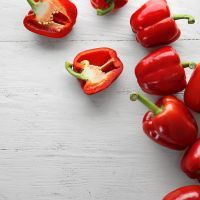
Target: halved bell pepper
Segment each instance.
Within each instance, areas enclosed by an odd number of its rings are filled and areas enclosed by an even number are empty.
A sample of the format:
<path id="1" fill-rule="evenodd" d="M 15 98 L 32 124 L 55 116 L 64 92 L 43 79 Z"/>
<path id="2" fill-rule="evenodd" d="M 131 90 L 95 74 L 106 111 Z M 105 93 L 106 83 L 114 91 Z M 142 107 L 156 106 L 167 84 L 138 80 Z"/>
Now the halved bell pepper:
<path id="1" fill-rule="evenodd" d="M 97 48 L 95 49 L 88 50 L 80 53 L 75 57 L 73 64 L 72 64 L 68 62 L 67 61 L 65 66 L 67 71 L 81 82 L 81 85 L 83 90 L 85 94 L 91 95 L 99 92 L 106 89 L 107 88 L 118 78 L 121 73 L 123 69 L 123 64 L 119 58 L 118 58 L 117 54 L 113 49 L 107 48 Z"/>
<path id="2" fill-rule="evenodd" d="M 196 179 L 200 181 L 200 139 L 199 139 L 190 147 L 189 148 L 184 155 L 181 161 L 181 167 L 184 173 L 189 177 L 193 179 Z"/>
<path id="3" fill-rule="evenodd" d="M 144 92 L 151 94 L 158 95 L 168 95 L 176 93 L 182 91 L 186 86 L 186 77 L 184 69 L 188 67 L 192 69 L 195 68 L 195 63 L 191 62 L 183 62 L 181 63 L 179 55 L 177 53 L 172 47 L 166 46 L 151 53 L 141 60 L 137 65 L 135 69 L 135 73 L 138 83 Z"/>
<path id="4" fill-rule="evenodd" d="M 24 25 L 28 30 L 37 34 L 52 38 L 61 38 L 67 35 L 72 29 L 76 21 L 77 15 L 77 9 L 75 5 L 69 0 L 27 0 L 30 5 L 32 9 L 24 19 Z"/>
<path id="5" fill-rule="evenodd" d="M 146 135 L 155 142 L 165 147 L 176 150 L 183 150 L 192 144 L 196 141 L 198 132 L 198 128 L 197 123 L 192 115 L 183 102 L 173 96 L 166 96 L 157 101 L 156 105 L 148 99 L 142 95 L 138 93 L 133 93 L 129 98 L 133 101 L 139 100 L 143 104 L 150 110 L 144 115 L 143 122 L 143 129 Z"/>
<path id="6" fill-rule="evenodd" d="M 168 44 L 173 42 L 179 38 L 181 33 L 181 32 L 176 23 L 175 20 L 183 19 L 187 19 L 188 20 L 188 24 L 193 24 L 195 23 L 195 19 L 190 15 L 183 14 L 179 15 L 172 15 L 170 14 L 170 10 L 167 4 L 166 0 L 150 0 L 147 2 L 132 15 L 130 22 L 133 31 L 136 35 L 136 38 L 139 43 L 145 47 L 151 47 L 159 45 Z"/>
<path id="7" fill-rule="evenodd" d="M 190 186 L 185 186 L 177 189 L 171 192 L 164 197 L 163 200 L 200 200 L 200 186 L 198 185 L 188 185 Z"/>
<path id="8" fill-rule="evenodd" d="M 114 10 L 118 9 L 124 6 L 128 1 L 129 0 L 90 0 L 92 5 L 97 11 L 97 15 L 101 15 L 102 16 L 107 14 Z"/>
<path id="9" fill-rule="evenodd" d="M 200 64 L 195 64 L 196 67 L 186 87 L 184 95 L 184 100 L 187 106 L 193 110 L 199 113 L 200 113 Z"/>

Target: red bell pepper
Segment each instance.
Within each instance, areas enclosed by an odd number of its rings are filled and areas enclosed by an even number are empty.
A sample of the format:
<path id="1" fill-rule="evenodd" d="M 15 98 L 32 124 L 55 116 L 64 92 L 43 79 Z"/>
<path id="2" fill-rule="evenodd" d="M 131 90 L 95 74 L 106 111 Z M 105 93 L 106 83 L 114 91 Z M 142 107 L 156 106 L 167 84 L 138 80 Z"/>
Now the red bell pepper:
<path id="1" fill-rule="evenodd" d="M 187 19 L 188 20 L 188 24 L 193 24 L 195 23 L 195 19 L 190 15 L 170 15 L 170 11 L 168 6 L 166 0 L 150 0 L 146 3 L 133 14 L 130 21 L 131 26 L 134 33 L 136 33 L 136 37 L 137 41 L 143 45 L 145 47 L 151 47 L 159 45 L 168 44 L 173 42 L 179 38 L 181 33 L 180 30 L 176 24 L 175 20 L 183 19 Z"/>
<path id="2" fill-rule="evenodd" d="M 195 64 L 195 63 L 193 64 L 197 67 L 196 68 L 193 73 L 191 78 L 190 78 L 189 82 L 186 87 L 186 89 L 184 95 L 184 100 L 187 106 L 191 108 L 193 110 L 200 113 L 200 86 L 199 82 L 200 78 L 200 64 Z"/>
<path id="3" fill-rule="evenodd" d="M 27 0 L 30 5 L 32 9 L 24 19 L 24 25 L 28 30 L 37 34 L 52 38 L 61 38 L 67 35 L 72 29 L 76 21 L 77 15 L 77 9 L 76 7 L 71 1 L 67 0 Z"/>
<path id="4" fill-rule="evenodd" d="M 113 49 L 107 48 L 96 48 L 79 53 L 75 58 L 73 64 L 66 62 L 66 68 L 68 72 L 79 80 L 80 80 L 83 91 L 87 94 L 90 95 L 94 94 L 106 89 L 107 88 L 118 78 L 121 73 L 123 69 L 123 64 L 119 58 L 118 58 L 117 54 Z"/>
<path id="5" fill-rule="evenodd" d="M 187 67 L 194 68 L 195 66 L 193 62 L 185 62 L 181 63 L 180 58 L 176 51 L 171 47 L 167 46 L 153 52 L 148 55 L 140 61 L 137 65 L 135 69 L 135 73 L 138 83 L 144 92 L 146 92 L 150 94 L 159 95 L 168 95 L 182 91 L 186 86 L 186 77 L 184 69 L 185 68 Z"/>
<path id="6" fill-rule="evenodd" d="M 124 6 L 128 1 L 129 0 L 90 0 L 92 5 L 97 11 L 97 15 L 98 15 L 102 16 L 107 14 L 114 10 L 118 9 Z"/>
<path id="7" fill-rule="evenodd" d="M 187 108 L 182 101 L 173 96 L 166 96 L 162 98 L 155 104 L 146 98 L 142 94 L 135 93 L 130 96 L 130 100 L 134 101 L 138 100 L 151 110 L 146 113 L 143 119 L 143 129 L 146 135 L 155 142 L 161 145 L 171 149 L 178 150 L 182 150 L 194 143 L 197 137 L 198 128 L 195 120 L 190 112 Z"/>
<path id="8" fill-rule="evenodd" d="M 200 186 L 198 185 L 191 185 L 189 186 L 185 186 L 177 189 L 171 192 L 164 197 L 163 200 L 200 200 Z"/>
<path id="9" fill-rule="evenodd" d="M 186 152 L 182 159 L 181 163 L 181 167 L 183 171 L 188 176 L 193 179 L 197 179 L 200 180 L 200 139 L 198 139 Z"/>

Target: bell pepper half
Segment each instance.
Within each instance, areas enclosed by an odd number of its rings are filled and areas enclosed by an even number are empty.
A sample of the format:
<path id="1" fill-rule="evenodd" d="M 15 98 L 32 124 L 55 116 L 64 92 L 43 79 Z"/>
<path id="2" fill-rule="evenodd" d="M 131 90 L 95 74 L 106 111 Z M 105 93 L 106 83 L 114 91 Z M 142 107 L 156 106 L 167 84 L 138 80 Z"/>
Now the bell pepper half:
<path id="1" fill-rule="evenodd" d="M 195 68 L 195 69 L 186 87 L 184 94 L 184 100 L 187 106 L 193 110 L 199 113 L 200 113 L 200 86 L 199 82 L 200 78 L 200 64 L 195 64 L 194 62 Z"/>
<path id="2" fill-rule="evenodd" d="M 193 179 L 196 179 L 200 181 L 200 139 L 199 139 L 190 147 L 189 148 L 184 155 L 181 161 L 181 167 L 184 173 L 189 177 Z"/>
<path id="3" fill-rule="evenodd" d="M 37 34 L 52 38 L 61 38 L 67 35 L 71 31 L 73 27 L 76 22 L 77 14 L 77 9 L 76 7 L 71 1 L 67 0 L 27 0 L 32 9 L 24 19 L 24 25 L 28 30 Z"/>
<path id="4" fill-rule="evenodd" d="M 91 95 L 99 92 L 106 89 L 107 88 L 117 79 L 123 70 L 123 64 L 119 58 L 118 59 L 117 53 L 113 49 L 107 48 L 97 48 L 95 49 L 87 50 L 80 53 L 75 57 L 73 64 L 66 62 L 65 66 L 67 71 L 72 75 L 77 78 L 80 82 L 83 90 L 85 94 Z"/>
<path id="5" fill-rule="evenodd" d="M 163 200 L 200 200 L 200 186 L 198 185 L 188 185 L 190 186 L 185 186 L 177 189 L 171 192 L 164 197 Z"/>
<path id="6" fill-rule="evenodd" d="M 195 19 L 190 15 L 183 14 L 179 15 L 172 15 L 170 14 L 170 10 L 167 4 L 166 0 L 149 0 L 140 8 L 132 15 L 130 22 L 133 31 L 136 35 L 136 38 L 139 43 L 145 47 L 151 47 L 159 45 L 168 44 L 173 42 L 179 38 L 181 33 L 181 32 L 176 23 L 175 20 L 183 19 L 187 19 L 188 20 L 188 24 L 193 24 L 195 23 Z"/>
<path id="7" fill-rule="evenodd" d="M 135 101 L 138 100 L 147 107 L 150 111 L 145 114 L 143 120 L 143 129 L 146 135 L 155 142 L 165 147 L 175 150 L 183 150 L 195 142 L 197 138 L 198 130 L 197 124 L 194 118 L 183 102 L 173 96 L 166 96 L 158 100 L 156 104 L 155 104 L 141 94 L 137 93 L 133 93 L 130 97 L 131 101 Z"/>
<path id="8" fill-rule="evenodd" d="M 92 5 L 97 11 L 97 15 L 98 15 L 102 16 L 107 14 L 114 10 L 118 9 L 124 6 L 128 1 L 129 0 L 90 0 Z"/>
<path id="9" fill-rule="evenodd" d="M 186 82 L 185 68 L 191 68 L 191 69 L 195 68 L 195 63 L 191 62 L 181 62 L 179 56 L 176 51 L 171 47 L 167 46 L 154 51 L 141 60 L 137 65 L 135 69 L 135 73 L 138 83 L 144 92 L 155 95 L 168 95 L 176 93 L 181 91 L 185 89 L 187 83 Z"/>

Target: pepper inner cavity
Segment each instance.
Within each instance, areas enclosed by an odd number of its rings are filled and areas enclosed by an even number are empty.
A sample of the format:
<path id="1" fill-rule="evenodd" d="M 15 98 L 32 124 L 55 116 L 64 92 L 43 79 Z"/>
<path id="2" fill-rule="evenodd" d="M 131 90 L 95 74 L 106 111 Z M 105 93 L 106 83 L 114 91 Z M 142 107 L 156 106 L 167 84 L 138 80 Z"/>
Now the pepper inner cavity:
<path id="1" fill-rule="evenodd" d="M 41 2 L 36 3 L 36 6 L 32 7 L 34 11 L 35 15 L 36 13 L 36 18 L 39 24 L 48 25 L 54 23 L 61 25 L 64 25 L 70 22 L 70 21 L 65 10 L 63 10 L 63 8 L 56 4 L 52 2 L 46 1 L 39 3 Z"/>
<path id="2" fill-rule="evenodd" d="M 100 68 L 103 72 L 107 73 L 115 69 L 114 63 L 114 59 L 111 58 L 111 59 L 106 62 L 105 64 L 100 67 Z"/>
<path id="3" fill-rule="evenodd" d="M 70 23 L 70 22 L 67 16 L 60 12 L 60 11 L 54 10 L 56 11 L 51 12 L 49 16 L 51 17 L 48 17 L 39 19 L 39 24 L 48 25 L 54 23 L 61 25 L 66 25 L 64 24 Z"/>
<path id="4" fill-rule="evenodd" d="M 53 14 L 53 21 L 58 24 L 64 25 L 68 23 L 70 23 L 69 18 L 67 16 L 60 12 L 56 12 L 58 13 Z"/>
<path id="5" fill-rule="evenodd" d="M 96 83 L 100 82 L 105 78 L 106 74 L 107 73 L 103 70 L 106 69 L 106 65 L 104 69 L 104 65 L 100 66 L 98 66 L 90 64 L 88 60 L 85 60 L 80 63 L 84 66 L 84 68 L 82 72 L 83 76 L 84 76 L 89 80 L 94 83 Z"/>

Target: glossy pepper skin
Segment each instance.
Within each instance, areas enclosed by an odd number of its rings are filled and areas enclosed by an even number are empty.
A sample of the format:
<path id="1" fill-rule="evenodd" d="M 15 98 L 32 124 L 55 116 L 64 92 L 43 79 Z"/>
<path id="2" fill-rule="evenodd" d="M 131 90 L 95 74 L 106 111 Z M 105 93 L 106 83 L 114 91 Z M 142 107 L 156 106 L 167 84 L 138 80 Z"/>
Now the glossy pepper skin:
<path id="1" fill-rule="evenodd" d="M 48 37 L 53 38 L 61 38 L 65 36 L 70 33 L 73 27 L 76 22 L 77 14 L 77 9 L 76 7 L 71 1 L 67 0 L 27 0 L 30 5 L 32 9 L 24 19 L 24 26 L 30 31 L 37 34 Z"/>
<path id="2" fill-rule="evenodd" d="M 148 55 L 140 61 L 137 65 L 135 69 L 135 73 L 138 83 L 143 91 L 150 94 L 157 95 L 168 95 L 176 93 L 182 91 L 186 86 L 186 77 L 184 69 L 184 67 L 181 63 L 180 58 L 176 51 L 171 47 L 167 46 L 153 52 Z"/>
<path id="3" fill-rule="evenodd" d="M 193 73 L 186 87 L 184 95 L 184 100 L 187 106 L 193 110 L 199 113 L 200 113 L 200 86 L 199 82 L 200 78 L 200 64 L 198 64 L 197 63 L 196 68 Z"/>
<path id="4" fill-rule="evenodd" d="M 198 185 L 191 185 L 189 186 L 185 186 L 177 189 L 171 192 L 164 197 L 163 200 L 200 200 L 200 186 Z"/>
<path id="5" fill-rule="evenodd" d="M 124 6 L 128 1 L 129 0 L 90 0 L 92 5 L 97 11 L 97 15 L 101 15 L 102 16 L 107 14 L 114 10 L 118 9 Z"/>
<path id="6" fill-rule="evenodd" d="M 85 94 L 90 95 L 95 94 L 104 90 L 110 86 L 119 76 L 123 70 L 123 64 L 119 58 L 118 59 L 117 53 L 113 49 L 107 48 L 103 47 L 105 48 L 98 48 L 84 51 L 80 53 L 76 56 L 74 60 L 73 65 L 68 62 L 66 62 L 66 68 L 69 73 L 77 78 L 81 83 L 82 88 Z"/>
<path id="7" fill-rule="evenodd" d="M 132 15 L 130 22 L 133 31 L 136 35 L 136 38 L 139 43 L 145 47 L 150 47 L 167 44 L 171 43 L 177 40 L 180 36 L 181 32 L 176 23 L 175 20 L 182 19 L 188 19 L 188 23 L 191 24 L 195 23 L 195 21 L 193 17 L 189 15 L 175 15 L 171 16 L 169 7 L 168 6 L 166 0 L 150 0 L 147 2 Z"/>
<path id="8" fill-rule="evenodd" d="M 183 157 L 181 161 L 181 167 L 184 173 L 188 176 L 193 179 L 197 179 L 200 180 L 200 139 L 198 139 L 186 152 Z"/>
<path id="9" fill-rule="evenodd" d="M 155 104 L 150 101 L 141 94 L 134 93 L 130 96 L 132 101 L 138 100 L 148 107 L 150 111 L 146 113 L 143 119 L 143 129 L 146 135 L 155 142 L 161 145 L 171 149 L 178 150 L 183 150 L 190 145 L 194 143 L 197 137 L 198 128 L 195 120 L 190 112 L 187 108 L 182 101 L 173 96 L 166 96 L 162 98 Z"/>

